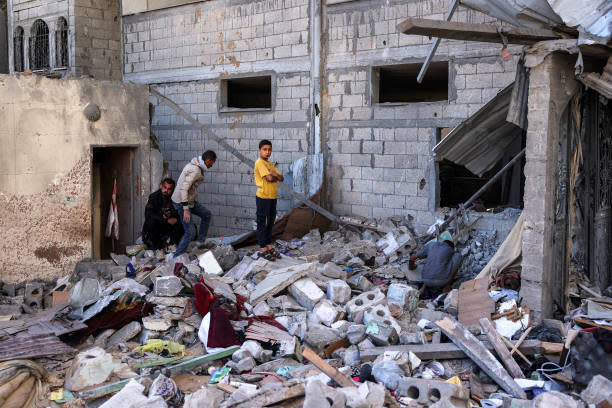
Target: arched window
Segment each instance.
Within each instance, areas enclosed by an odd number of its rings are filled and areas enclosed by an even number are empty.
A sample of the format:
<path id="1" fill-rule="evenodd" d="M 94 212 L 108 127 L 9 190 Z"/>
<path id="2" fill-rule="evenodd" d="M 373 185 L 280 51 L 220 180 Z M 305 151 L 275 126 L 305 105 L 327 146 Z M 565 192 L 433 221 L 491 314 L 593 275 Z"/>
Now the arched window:
<path id="1" fill-rule="evenodd" d="M 24 72 L 24 52 L 23 54 L 24 48 L 24 31 L 22 27 L 18 26 L 14 31 L 13 46 L 14 68 L 15 72 Z"/>
<path id="2" fill-rule="evenodd" d="M 39 19 L 34 22 L 32 27 L 29 45 L 30 55 L 30 69 L 35 70 L 43 69 L 49 67 L 49 30 L 47 24 L 43 21 Z"/>
<path id="3" fill-rule="evenodd" d="M 64 17 L 60 17 L 57 22 L 57 28 L 55 34 L 56 56 L 56 67 L 68 67 L 69 63 L 68 46 L 68 23 Z"/>

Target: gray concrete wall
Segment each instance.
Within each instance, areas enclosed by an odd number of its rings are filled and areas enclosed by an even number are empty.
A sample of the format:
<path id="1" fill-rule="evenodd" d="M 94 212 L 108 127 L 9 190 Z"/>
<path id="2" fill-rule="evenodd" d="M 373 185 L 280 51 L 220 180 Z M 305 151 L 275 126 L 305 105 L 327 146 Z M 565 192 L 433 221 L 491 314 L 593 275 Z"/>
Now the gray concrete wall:
<path id="1" fill-rule="evenodd" d="M 3 147 L 0 151 L 0 278 L 4 281 L 21 281 L 36 278 L 53 279 L 70 273 L 80 259 L 92 256 L 92 147 L 125 146 L 136 148 L 137 161 L 140 165 L 133 169 L 138 187 L 133 191 L 136 217 L 133 221 L 135 231 L 140 231 L 146 199 L 151 190 L 151 150 L 149 136 L 148 90 L 146 86 L 116 82 L 104 82 L 88 79 L 54 80 L 35 75 L 0 75 L 0 141 Z M 93 122 L 88 121 L 82 111 L 90 103 L 96 103 L 101 111 L 100 120 Z"/>
<path id="2" fill-rule="evenodd" d="M 397 32 L 396 25 L 409 16 L 441 19 L 451 0 L 436 2 L 421 0 L 407 2 L 372 0 L 325 6 L 322 24 L 322 53 L 323 63 L 321 113 L 321 149 L 326 156 L 328 202 L 335 214 L 373 217 L 412 214 L 421 226 L 431 223 L 436 205 L 435 166 L 431 152 L 437 128 L 455 126 L 477 110 L 501 89 L 513 81 L 517 57 L 503 63 L 500 57 L 501 45 L 443 40 L 435 59 L 449 61 L 449 101 L 433 103 L 414 103 L 386 106 L 371 103 L 372 66 L 423 61 L 432 41 L 425 37 L 404 35 Z M 272 139 L 274 146 L 273 160 L 279 162 L 281 171 L 287 172 L 291 162 L 314 150 L 315 138 L 312 129 L 312 26 L 311 3 L 307 0 L 273 0 L 245 1 L 215 0 L 123 17 L 124 63 L 124 80 L 151 84 L 232 143 L 237 148 L 255 159 L 257 142 L 264 137 Z M 230 234 L 252 229 L 254 215 L 254 191 L 251 170 L 223 152 L 209 182 L 200 188 L 200 200 L 210 207 L 214 215 L 212 234 Z M 172 176 L 177 177 L 186 162 L 204 149 L 216 147 L 165 106 L 156 106 L 152 129 L 160 139 L 165 160 L 169 160 Z M 230 76 L 262 72 L 273 73 L 273 107 L 270 111 L 224 113 L 218 107 L 220 79 Z M 460 9 L 452 21 L 499 23 L 480 13 Z M 282 210 L 288 209 L 290 202 L 284 198 L 279 205 Z"/>

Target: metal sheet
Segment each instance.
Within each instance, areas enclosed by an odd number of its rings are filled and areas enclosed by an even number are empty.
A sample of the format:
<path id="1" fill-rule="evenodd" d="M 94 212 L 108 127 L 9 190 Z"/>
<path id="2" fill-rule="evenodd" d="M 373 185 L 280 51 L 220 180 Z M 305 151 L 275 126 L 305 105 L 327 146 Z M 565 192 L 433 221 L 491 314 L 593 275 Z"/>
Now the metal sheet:
<path id="1" fill-rule="evenodd" d="M 563 20 L 556 14 L 546 0 L 461 0 L 461 4 L 469 8 L 480 11 L 488 15 L 517 26 L 535 29 L 554 27 L 563 24 Z"/>
<path id="2" fill-rule="evenodd" d="M 60 341 L 58 337 L 51 333 L 45 333 L 46 334 L 16 336 L 0 342 L 0 361 L 5 361 L 17 359 L 24 359 L 71 353 L 76 353 L 77 350 Z"/>
<path id="3" fill-rule="evenodd" d="M 521 128 L 506 121 L 514 84 L 511 84 L 500 92 L 488 103 L 477 112 L 454 129 L 432 149 L 439 159 L 443 158 L 464 166 L 473 173 L 480 176 L 494 167 L 497 162 L 503 157 L 506 150 L 516 137 L 520 137 L 522 133 Z"/>
<path id="4" fill-rule="evenodd" d="M 565 24 L 570 27 L 581 27 L 588 33 L 601 38 L 607 42 L 610 38 L 612 34 L 612 3 L 608 0 L 547 0 L 552 8 L 562 19 Z"/>

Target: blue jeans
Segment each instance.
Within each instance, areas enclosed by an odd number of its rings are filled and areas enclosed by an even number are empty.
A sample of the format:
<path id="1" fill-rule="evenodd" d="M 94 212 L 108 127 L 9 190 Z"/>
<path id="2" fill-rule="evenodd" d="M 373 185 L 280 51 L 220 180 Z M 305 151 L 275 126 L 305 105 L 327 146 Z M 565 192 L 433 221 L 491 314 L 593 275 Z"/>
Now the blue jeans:
<path id="1" fill-rule="evenodd" d="M 186 223 L 184 219 L 184 212 L 182 204 L 173 202 L 173 204 L 178 213 L 184 229 L 184 233 L 180 241 L 174 254 L 175 257 L 181 255 L 186 251 L 188 244 L 192 241 L 195 236 L 195 227 L 193 215 L 196 215 L 200 217 L 201 221 L 197 241 L 204 242 L 207 236 L 211 218 L 211 212 L 196 201 L 193 208 L 190 208 L 191 219 L 189 223 Z"/>

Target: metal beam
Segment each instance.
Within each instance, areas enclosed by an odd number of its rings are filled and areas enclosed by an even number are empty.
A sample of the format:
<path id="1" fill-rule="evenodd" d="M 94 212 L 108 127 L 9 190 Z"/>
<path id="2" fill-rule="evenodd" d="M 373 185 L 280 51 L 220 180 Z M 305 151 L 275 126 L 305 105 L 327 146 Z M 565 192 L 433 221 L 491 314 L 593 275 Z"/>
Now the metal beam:
<path id="1" fill-rule="evenodd" d="M 422 84 L 423 79 L 430 64 L 435 54 L 440 43 L 440 38 L 436 37 L 428 54 L 424 63 L 417 77 L 417 82 Z M 459 3 L 459 0 L 453 0 L 452 4 L 451 4 L 449 9 L 446 14 L 444 21 L 450 21 Z"/>

